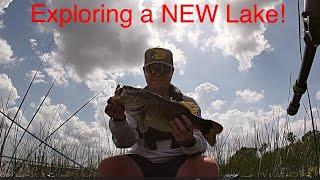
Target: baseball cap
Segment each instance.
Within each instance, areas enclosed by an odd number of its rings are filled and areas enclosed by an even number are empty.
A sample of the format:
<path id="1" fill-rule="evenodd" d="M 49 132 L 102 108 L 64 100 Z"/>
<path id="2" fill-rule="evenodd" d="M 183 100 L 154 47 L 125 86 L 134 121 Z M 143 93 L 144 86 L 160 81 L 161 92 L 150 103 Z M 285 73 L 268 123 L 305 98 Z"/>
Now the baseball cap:
<path id="1" fill-rule="evenodd" d="M 148 49 L 145 53 L 145 58 L 144 67 L 145 67 L 151 64 L 158 63 L 165 64 L 170 66 L 173 67 L 173 56 L 171 51 L 170 50 L 158 47 L 154 48 L 152 48 Z"/>

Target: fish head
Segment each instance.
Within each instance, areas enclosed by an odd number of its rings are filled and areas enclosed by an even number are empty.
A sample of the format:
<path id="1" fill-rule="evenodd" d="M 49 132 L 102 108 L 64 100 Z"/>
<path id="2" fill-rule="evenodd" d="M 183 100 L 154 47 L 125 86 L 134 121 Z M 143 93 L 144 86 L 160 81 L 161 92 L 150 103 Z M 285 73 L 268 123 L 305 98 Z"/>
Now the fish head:
<path id="1" fill-rule="evenodd" d="M 144 98 L 144 94 L 145 94 L 143 90 L 139 88 L 137 88 L 130 86 L 119 86 L 119 84 L 115 92 L 115 95 L 118 96 L 125 107 L 126 111 L 137 111 L 142 109 L 146 106 L 147 102 L 146 103 L 146 98 Z"/>

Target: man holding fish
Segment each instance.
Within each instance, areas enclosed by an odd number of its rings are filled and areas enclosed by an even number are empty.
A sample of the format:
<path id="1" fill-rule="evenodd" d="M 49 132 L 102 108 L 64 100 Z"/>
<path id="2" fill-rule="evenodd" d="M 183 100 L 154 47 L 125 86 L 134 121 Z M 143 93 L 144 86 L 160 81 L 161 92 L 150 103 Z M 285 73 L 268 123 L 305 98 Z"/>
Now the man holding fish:
<path id="1" fill-rule="evenodd" d="M 118 148 L 132 148 L 129 152 L 124 155 L 113 156 L 105 159 L 98 166 L 99 176 L 108 177 L 138 176 L 151 177 L 213 177 L 218 176 L 218 167 L 216 162 L 212 158 L 201 155 L 206 151 L 208 141 L 212 147 L 215 143 L 216 135 L 222 132 L 222 126 L 214 121 L 206 120 L 201 118 L 201 112 L 199 107 L 193 99 L 182 94 L 179 89 L 171 84 L 171 81 L 174 70 L 173 63 L 173 56 L 171 50 L 160 48 L 150 48 L 145 53 L 145 60 L 143 69 L 147 86 L 143 89 L 135 88 L 128 86 L 118 87 L 114 96 L 109 99 L 105 110 L 106 114 L 110 116 L 109 126 L 112 133 L 112 137 L 113 141 Z"/>

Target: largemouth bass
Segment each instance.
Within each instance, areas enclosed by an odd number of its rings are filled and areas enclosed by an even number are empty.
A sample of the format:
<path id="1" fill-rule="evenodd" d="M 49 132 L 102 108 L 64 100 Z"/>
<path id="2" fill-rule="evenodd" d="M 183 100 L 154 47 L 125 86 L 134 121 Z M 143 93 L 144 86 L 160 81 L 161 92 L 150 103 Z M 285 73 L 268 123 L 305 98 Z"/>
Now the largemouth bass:
<path id="1" fill-rule="evenodd" d="M 173 101 L 165 98 L 157 94 L 147 90 L 139 88 L 135 88 L 130 86 L 122 86 L 122 87 L 118 85 L 113 98 L 119 98 L 123 104 L 125 108 L 126 113 L 135 119 L 141 133 L 145 132 L 151 127 L 160 131 L 165 132 L 171 132 L 169 123 L 175 119 L 185 115 L 189 118 L 192 123 L 194 128 L 200 130 L 207 141 L 211 146 L 215 145 L 216 141 L 216 135 L 222 132 L 223 128 L 220 124 L 214 121 L 210 120 L 203 119 L 195 115 L 194 109 L 196 105 L 189 102 L 179 101 Z M 185 124 L 183 120 L 182 123 Z"/>

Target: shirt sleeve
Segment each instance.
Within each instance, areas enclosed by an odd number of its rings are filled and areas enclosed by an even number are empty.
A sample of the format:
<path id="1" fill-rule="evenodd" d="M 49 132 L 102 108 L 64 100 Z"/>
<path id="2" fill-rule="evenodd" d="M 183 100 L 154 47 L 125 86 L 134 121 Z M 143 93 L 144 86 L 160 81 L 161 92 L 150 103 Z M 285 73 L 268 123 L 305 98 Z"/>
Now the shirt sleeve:
<path id="1" fill-rule="evenodd" d="M 181 146 L 182 151 L 185 155 L 200 154 L 204 153 L 206 151 L 207 147 L 207 142 L 203 135 L 201 131 L 197 129 L 194 129 L 194 137 L 196 141 L 196 142 L 193 146 L 189 147 L 185 147 Z M 197 107 L 197 112 L 195 115 L 199 117 L 201 117 L 201 110 L 199 106 L 195 101 L 193 98 L 187 96 L 183 96 L 183 100 L 186 101 L 194 103 L 198 108 Z"/>
<path id="2" fill-rule="evenodd" d="M 117 148 L 129 148 L 133 146 L 138 139 L 139 138 L 138 133 L 135 129 L 136 127 L 136 123 L 134 123 L 133 119 L 127 115 L 127 116 L 126 120 L 120 121 L 115 121 L 111 118 L 110 117 L 109 123 L 109 127 L 112 134 L 112 139 Z"/>

